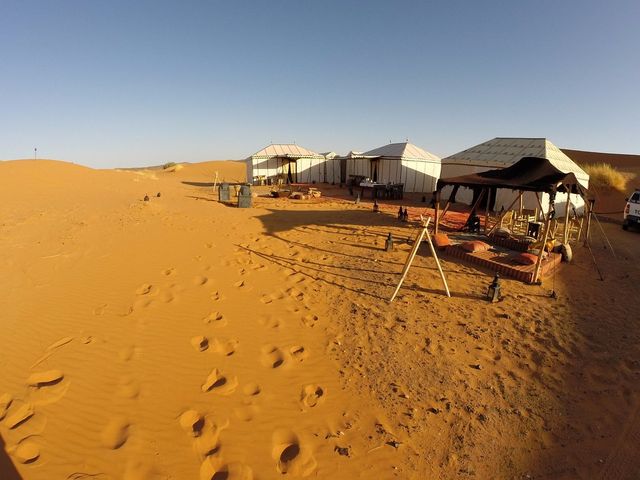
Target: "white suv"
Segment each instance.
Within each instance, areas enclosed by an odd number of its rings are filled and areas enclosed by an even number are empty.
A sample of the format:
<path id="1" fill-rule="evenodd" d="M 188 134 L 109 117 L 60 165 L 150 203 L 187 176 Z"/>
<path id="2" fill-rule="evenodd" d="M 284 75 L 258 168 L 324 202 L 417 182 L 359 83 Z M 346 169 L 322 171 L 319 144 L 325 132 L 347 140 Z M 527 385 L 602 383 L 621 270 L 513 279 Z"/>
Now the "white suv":
<path id="1" fill-rule="evenodd" d="M 640 227 L 640 190 L 636 190 L 627 200 L 626 206 L 624 210 L 624 214 L 622 227 L 625 231 L 630 226 L 634 225 Z"/>

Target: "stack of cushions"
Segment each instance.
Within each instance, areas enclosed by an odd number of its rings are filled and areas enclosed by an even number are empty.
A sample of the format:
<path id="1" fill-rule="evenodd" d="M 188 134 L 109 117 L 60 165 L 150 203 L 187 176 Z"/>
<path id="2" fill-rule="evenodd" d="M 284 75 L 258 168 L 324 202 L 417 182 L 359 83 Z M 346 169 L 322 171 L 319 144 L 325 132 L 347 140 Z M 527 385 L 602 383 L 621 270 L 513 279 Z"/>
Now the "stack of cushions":
<path id="1" fill-rule="evenodd" d="M 443 249 L 451 245 L 451 242 L 447 234 L 443 233 L 438 233 L 433 236 L 433 241 L 435 245 L 438 249 Z"/>
<path id="2" fill-rule="evenodd" d="M 483 252 L 488 250 L 492 247 L 490 245 L 484 242 L 477 240 L 473 241 L 470 241 L 462 243 L 461 246 L 466 251 L 473 253 Z"/>

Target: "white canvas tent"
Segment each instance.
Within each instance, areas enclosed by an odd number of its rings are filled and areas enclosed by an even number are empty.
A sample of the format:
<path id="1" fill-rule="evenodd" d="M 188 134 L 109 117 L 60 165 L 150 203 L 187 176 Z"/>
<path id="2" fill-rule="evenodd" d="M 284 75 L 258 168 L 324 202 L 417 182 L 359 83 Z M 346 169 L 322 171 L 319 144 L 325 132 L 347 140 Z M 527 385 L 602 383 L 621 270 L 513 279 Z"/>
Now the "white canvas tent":
<path id="1" fill-rule="evenodd" d="M 340 158 L 336 152 L 330 151 L 332 152 L 325 152 L 320 154 L 325 158 L 324 167 L 324 182 L 333 184 L 341 182 L 340 169 Z"/>
<path id="2" fill-rule="evenodd" d="M 325 181 L 325 174 L 324 167 L 325 157 L 295 144 L 272 144 L 246 158 L 247 170 L 247 177 L 250 182 L 257 183 L 260 179 L 269 180 L 274 183 L 278 178 L 287 183 L 316 183 Z"/>
<path id="3" fill-rule="evenodd" d="M 546 158 L 557 168 L 565 173 L 574 173 L 581 185 L 588 189 L 589 175 L 555 145 L 545 138 L 504 138 L 498 137 L 442 159 L 442 168 L 441 175 L 443 179 L 476 173 L 499 168 L 504 168 L 514 164 L 524 157 L 535 157 Z M 495 211 L 508 207 L 519 193 L 505 189 L 498 189 L 490 200 L 490 206 Z M 456 195 L 455 201 L 472 205 L 474 198 L 474 192 L 466 188 L 461 188 Z M 526 192 L 523 197 L 523 208 L 530 209 L 539 209 L 538 202 L 533 192 Z M 556 211 L 557 216 L 566 216 L 566 194 L 558 194 L 555 201 Z M 582 198 L 577 195 L 571 195 L 571 204 L 580 212 L 584 206 Z M 549 199 L 547 194 L 542 194 L 541 201 L 544 211 L 547 212 Z M 442 193 L 442 198 L 448 198 L 452 187 L 446 187 Z"/>
<path id="4" fill-rule="evenodd" d="M 440 176 L 441 163 L 439 157 L 420 148 L 408 142 L 389 144 L 363 153 L 351 152 L 343 158 L 347 176 L 352 175 L 359 175 L 367 177 L 378 183 L 403 183 L 405 192 L 413 192 L 430 193 L 435 191 L 437 181 Z"/>

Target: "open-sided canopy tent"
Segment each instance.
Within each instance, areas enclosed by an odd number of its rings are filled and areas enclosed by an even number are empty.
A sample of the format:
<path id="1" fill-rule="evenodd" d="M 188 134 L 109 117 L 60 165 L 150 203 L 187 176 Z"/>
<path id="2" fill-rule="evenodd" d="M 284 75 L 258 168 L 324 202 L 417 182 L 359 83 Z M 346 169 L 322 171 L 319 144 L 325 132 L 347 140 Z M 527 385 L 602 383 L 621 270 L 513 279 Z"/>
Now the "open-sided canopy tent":
<path id="1" fill-rule="evenodd" d="M 359 175 L 367 177 L 378 183 L 404 183 L 404 192 L 434 192 L 440 173 L 440 158 L 408 142 L 390 144 L 362 153 L 351 152 L 342 159 L 346 160 L 343 164 L 346 169 L 346 176 L 353 175 Z"/>
<path id="2" fill-rule="evenodd" d="M 442 159 L 442 165 L 441 178 L 446 179 L 452 177 L 482 172 L 488 170 L 508 167 L 514 164 L 524 157 L 537 157 L 546 159 L 561 172 L 568 173 L 573 173 L 578 181 L 583 187 L 588 188 L 589 176 L 570 158 L 551 142 L 545 138 L 502 138 L 498 137 Z M 510 205 L 517 194 L 512 191 L 497 189 L 490 199 L 490 206 L 494 211 Z M 472 204 L 479 192 L 462 188 L 457 194 L 454 201 Z M 533 194 L 524 194 L 523 199 L 523 208 L 534 209 L 538 206 L 536 198 Z M 564 206 L 567 202 L 566 194 L 559 194 L 556 199 L 556 206 L 559 215 L 563 216 L 565 212 Z M 575 197 L 570 200 L 573 205 L 579 209 L 584 205 L 580 197 Z M 542 205 L 546 210 L 548 203 L 548 195 L 542 195 Z M 443 195 L 447 196 L 448 192 L 444 191 Z"/>
<path id="3" fill-rule="evenodd" d="M 257 152 L 246 159 L 248 180 L 255 183 L 261 177 L 272 180 L 279 177 L 288 183 L 309 183 L 325 181 L 324 170 L 325 157 L 315 152 L 294 144 L 272 144 Z"/>
<path id="4" fill-rule="evenodd" d="M 437 191 L 439 192 L 446 186 L 454 186 L 473 188 L 503 188 L 517 191 L 542 192 L 551 194 L 566 193 L 576 194 L 589 201 L 593 201 L 594 196 L 587 188 L 582 185 L 574 173 L 567 173 L 560 170 L 548 159 L 535 157 L 524 157 L 514 164 L 506 168 L 490 170 L 479 173 L 439 179 L 437 183 Z"/>
<path id="5" fill-rule="evenodd" d="M 510 189 L 518 196 L 523 192 L 544 193 L 554 198 L 561 194 L 578 195 L 588 206 L 589 214 L 591 214 L 595 196 L 582 184 L 574 173 L 566 173 L 557 168 L 549 159 L 534 157 L 525 157 L 509 167 L 443 179 L 439 179 L 436 194 L 436 219 L 435 228 L 437 233 L 439 221 L 439 203 L 441 191 L 446 187 L 450 186 L 456 189 L 460 187 L 488 190 L 493 189 Z M 544 215 L 545 222 L 543 238 L 545 243 L 549 232 L 550 212 L 545 210 Z M 538 278 L 543 252 L 540 248 L 534 276 L 534 282 Z M 589 234 L 590 215 L 588 216 L 586 238 Z M 565 222 L 565 244 L 567 239 Z M 506 209 L 511 208 L 515 200 Z"/>

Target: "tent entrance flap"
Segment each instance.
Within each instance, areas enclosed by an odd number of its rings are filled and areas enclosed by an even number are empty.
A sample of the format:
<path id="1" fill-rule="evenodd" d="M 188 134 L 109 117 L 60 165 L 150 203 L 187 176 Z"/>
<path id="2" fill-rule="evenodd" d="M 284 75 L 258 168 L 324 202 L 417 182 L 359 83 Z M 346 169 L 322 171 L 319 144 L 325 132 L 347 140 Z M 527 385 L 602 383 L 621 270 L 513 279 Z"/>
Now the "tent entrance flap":
<path id="1" fill-rule="evenodd" d="M 371 166 L 371 178 L 374 182 L 378 182 L 378 176 L 379 162 L 380 164 L 379 159 L 373 159 L 372 158 L 370 168 Z"/>
<path id="2" fill-rule="evenodd" d="M 297 183 L 297 164 L 295 160 L 289 160 L 286 165 L 285 168 L 288 183 Z"/>

